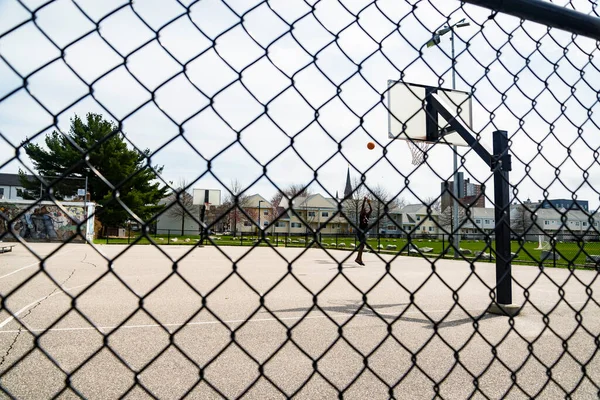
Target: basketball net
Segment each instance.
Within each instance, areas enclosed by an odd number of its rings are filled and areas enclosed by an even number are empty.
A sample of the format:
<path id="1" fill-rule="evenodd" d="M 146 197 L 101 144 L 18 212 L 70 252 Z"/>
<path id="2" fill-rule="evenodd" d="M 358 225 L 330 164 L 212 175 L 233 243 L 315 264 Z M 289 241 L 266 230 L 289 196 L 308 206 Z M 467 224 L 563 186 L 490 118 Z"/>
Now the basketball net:
<path id="1" fill-rule="evenodd" d="M 415 141 L 407 140 L 408 147 L 411 151 L 412 155 L 412 164 L 416 166 L 423 164 L 426 151 L 432 146 L 432 143 L 424 141 Z"/>

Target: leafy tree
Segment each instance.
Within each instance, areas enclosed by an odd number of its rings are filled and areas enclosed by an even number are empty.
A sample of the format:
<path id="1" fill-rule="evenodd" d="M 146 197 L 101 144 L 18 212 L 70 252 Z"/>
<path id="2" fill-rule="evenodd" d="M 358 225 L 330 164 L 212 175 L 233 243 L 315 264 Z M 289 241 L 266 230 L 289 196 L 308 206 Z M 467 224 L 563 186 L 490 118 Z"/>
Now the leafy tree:
<path id="1" fill-rule="evenodd" d="M 23 148 L 32 161 L 37 174 L 44 177 L 50 184 L 43 196 L 47 198 L 51 189 L 52 196 L 60 200 L 73 192 L 73 184 L 82 187 L 82 181 L 65 180 L 72 189 L 66 188 L 67 184 L 53 185 L 62 182 L 63 176 L 84 178 L 88 174 L 88 189 L 90 200 L 96 202 L 101 206 L 97 211 L 97 217 L 104 226 L 120 226 L 132 217 L 120 203 L 121 202 L 141 219 L 147 221 L 164 207 L 158 203 L 167 194 L 167 187 L 156 181 L 158 175 L 162 173 L 163 167 L 149 165 L 149 150 L 140 151 L 128 148 L 125 137 L 114 123 L 106 120 L 99 114 L 88 113 L 85 120 L 76 115 L 72 120 L 69 132 L 64 134 L 54 131 L 45 137 L 45 147 L 25 141 Z M 29 198 L 39 198 L 40 182 L 28 179 L 24 172 L 20 169 L 21 183 L 28 192 L 24 195 Z M 89 172 L 84 157 L 87 150 L 88 164 L 99 172 Z M 105 183 L 101 176 L 117 189 L 114 190 Z"/>

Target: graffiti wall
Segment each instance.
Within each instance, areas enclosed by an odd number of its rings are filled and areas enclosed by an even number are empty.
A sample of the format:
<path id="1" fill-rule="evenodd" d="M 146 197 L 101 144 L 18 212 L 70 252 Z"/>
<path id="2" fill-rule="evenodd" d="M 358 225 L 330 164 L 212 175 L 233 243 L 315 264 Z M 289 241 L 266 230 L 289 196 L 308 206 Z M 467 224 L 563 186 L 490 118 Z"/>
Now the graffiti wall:
<path id="1" fill-rule="evenodd" d="M 51 202 L 41 202 L 36 204 L 32 201 L 13 201 L 7 202 L 0 202 L 0 240 L 8 240 L 13 237 L 10 233 L 10 224 L 13 228 L 13 231 L 25 240 L 36 241 L 65 241 L 77 235 L 77 227 L 85 218 L 85 209 L 83 203 L 75 203 L 63 202 L 62 206 L 66 212 Z M 82 232 L 86 232 L 86 225 L 90 227 L 89 223 L 82 225 Z M 93 203 L 87 203 L 88 209 L 94 207 Z M 80 235 L 75 240 L 85 240 Z"/>

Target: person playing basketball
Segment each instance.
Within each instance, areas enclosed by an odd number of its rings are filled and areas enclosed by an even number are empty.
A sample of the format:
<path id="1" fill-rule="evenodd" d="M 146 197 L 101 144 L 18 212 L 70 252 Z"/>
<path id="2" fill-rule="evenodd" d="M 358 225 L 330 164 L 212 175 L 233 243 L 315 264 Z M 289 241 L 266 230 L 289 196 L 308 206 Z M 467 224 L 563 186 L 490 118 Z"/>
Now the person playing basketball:
<path id="1" fill-rule="evenodd" d="M 371 202 L 365 195 L 362 205 L 359 218 L 359 226 L 358 237 L 359 241 L 358 254 L 355 262 L 361 265 L 365 265 L 362 259 L 362 255 L 366 242 L 366 237 L 368 225 L 370 217 L 372 210 Z M 366 202 L 368 202 L 369 209 L 367 212 L 365 205 Z"/>

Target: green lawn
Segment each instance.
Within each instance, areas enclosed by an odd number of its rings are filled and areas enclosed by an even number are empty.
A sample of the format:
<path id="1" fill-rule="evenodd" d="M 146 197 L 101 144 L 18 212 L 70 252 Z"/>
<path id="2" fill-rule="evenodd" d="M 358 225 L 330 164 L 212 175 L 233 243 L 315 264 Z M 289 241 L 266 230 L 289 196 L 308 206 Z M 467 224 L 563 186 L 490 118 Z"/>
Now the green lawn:
<path id="1" fill-rule="evenodd" d="M 600 256 L 600 242 L 586 242 L 581 244 L 573 242 L 567 243 L 558 243 L 555 248 L 561 259 L 556 262 L 556 266 L 566 266 L 570 264 L 581 265 L 586 264 L 586 253 Z M 513 241 L 511 245 L 511 251 L 518 254 L 512 263 L 525 264 L 538 264 L 540 259 L 541 251 L 534 249 L 538 246 L 538 242 L 527 242 L 523 244 Z M 368 243 L 371 248 L 385 254 L 397 254 L 401 249 L 403 254 L 407 254 L 407 239 L 375 238 L 369 238 Z M 445 252 L 445 257 L 452 257 L 454 253 L 449 247 L 448 241 L 433 239 L 414 239 L 410 242 L 419 249 L 427 247 L 433 249 L 425 255 L 432 257 L 438 257 Z M 249 246 L 253 245 L 268 246 L 264 241 L 257 245 L 255 236 L 224 236 L 210 235 L 212 242 L 220 246 Z M 149 235 L 154 243 L 161 245 L 173 244 L 180 245 L 195 245 L 199 243 L 199 235 L 168 235 Z M 322 236 L 321 245 L 327 249 L 339 249 L 352 250 L 356 242 L 354 237 L 331 237 Z M 273 236 L 268 238 L 270 245 L 277 247 L 307 247 L 306 237 L 296 236 L 288 238 L 284 236 Z M 95 239 L 94 244 L 151 244 L 150 240 L 145 237 L 133 236 L 129 239 L 125 238 Z M 476 251 L 481 251 L 490 254 L 490 246 L 485 241 L 463 240 L 460 245 L 462 249 L 469 249 L 473 254 L 463 254 L 467 258 L 473 258 Z M 549 260 L 544 265 L 554 265 L 553 261 Z M 206 241 L 203 245 L 212 245 L 211 241 Z M 491 242 L 491 248 L 495 248 L 495 243 Z M 310 242 L 310 235 L 307 240 Z"/>

